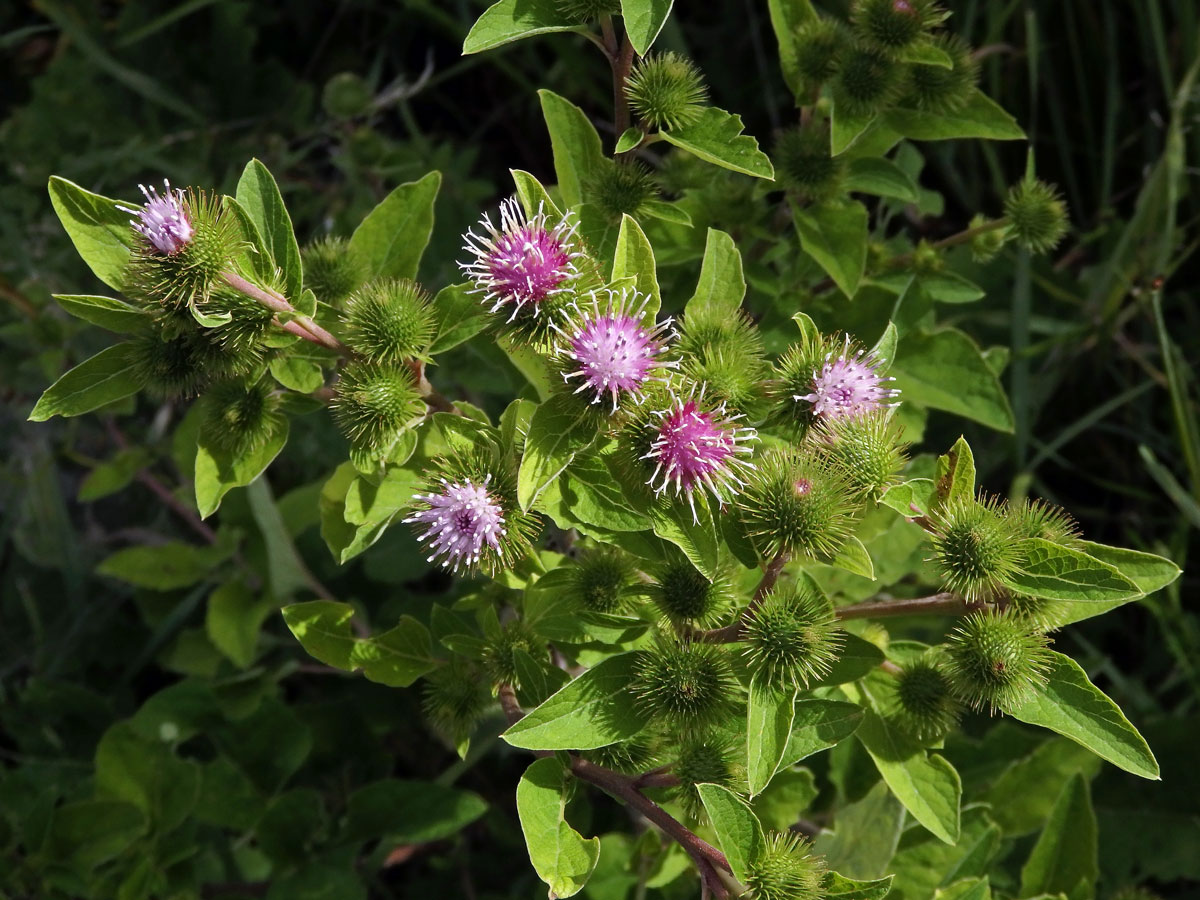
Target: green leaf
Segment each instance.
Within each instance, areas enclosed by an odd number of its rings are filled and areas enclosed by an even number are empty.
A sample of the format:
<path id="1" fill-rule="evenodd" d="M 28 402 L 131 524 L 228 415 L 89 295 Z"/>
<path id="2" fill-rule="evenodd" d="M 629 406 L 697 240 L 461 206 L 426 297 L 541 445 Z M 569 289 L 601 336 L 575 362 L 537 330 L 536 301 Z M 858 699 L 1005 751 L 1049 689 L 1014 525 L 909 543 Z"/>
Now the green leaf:
<path id="1" fill-rule="evenodd" d="M 533 868 L 548 886 L 552 897 L 570 897 L 582 890 L 598 861 L 600 850 L 600 838 L 585 839 L 565 821 L 566 791 L 566 773 L 561 762 L 554 756 L 533 761 L 520 780 L 516 793 L 517 811 Z"/>
<path id="2" fill-rule="evenodd" d="M 966 105 L 954 112 L 940 113 L 899 108 L 890 109 L 883 114 L 888 126 L 906 137 L 916 140 L 940 140 L 966 138 L 979 138 L 993 140 L 1023 140 L 1027 137 L 1014 118 L 976 88 L 971 95 Z"/>
<path id="3" fill-rule="evenodd" d="M 873 562 L 869 552 L 857 536 L 851 535 L 838 552 L 837 556 L 832 561 L 832 565 L 873 581 L 875 577 Z"/>
<path id="4" fill-rule="evenodd" d="M 955 329 L 945 329 L 927 334 L 906 334 L 904 338 L 904 353 L 891 370 L 904 401 L 957 414 L 1001 431 L 1012 432 L 1014 425 L 1013 413 L 1000 382 L 988 365 L 977 345 L 964 333 Z"/>
<path id="5" fill-rule="evenodd" d="M 779 831 L 787 830 L 797 822 L 798 816 L 816 800 L 820 792 L 811 769 L 800 767 L 780 769 L 764 792 L 756 797 L 751 804 L 756 816 L 765 829 Z"/>
<path id="6" fill-rule="evenodd" d="M 528 217 L 534 217 L 541 211 L 554 220 L 562 217 L 562 212 L 554 202 L 545 188 L 533 175 L 523 170 L 515 169 L 510 169 L 518 195 Z"/>
<path id="7" fill-rule="evenodd" d="M 953 68 L 953 61 L 949 55 L 931 42 L 925 41 L 919 41 L 911 44 L 901 50 L 899 56 L 900 60 L 910 64 L 935 66 L 942 68 Z"/>
<path id="8" fill-rule="evenodd" d="M 882 651 L 874 644 L 848 632 L 843 637 L 842 650 L 828 675 L 813 684 L 827 686 L 855 681 L 875 669 L 884 658 Z"/>
<path id="9" fill-rule="evenodd" d="M 318 362 L 297 353 L 291 353 L 286 355 L 276 356 L 269 362 L 269 368 L 272 375 L 282 386 L 294 391 L 306 394 L 314 392 L 324 384 L 324 373 Z"/>
<path id="10" fill-rule="evenodd" d="M 84 414 L 136 393 L 144 386 L 143 378 L 138 374 L 136 346 L 130 343 L 121 343 L 106 348 L 67 372 L 44 392 L 29 415 L 29 420 L 36 422 L 44 421 L 56 415 L 68 417 Z"/>
<path id="11" fill-rule="evenodd" d="M 488 805 L 484 799 L 475 793 L 446 786 L 435 782 L 397 779 L 386 779 L 359 788 L 350 795 L 346 807 L 346 822 L 341 835 L 348 841 L 359 842 L 382 837 L 404 844 L 417 844 L 443 840 L 457 834 L 487 811 Z"/>
<path id="12" fill-rule="evenodd" d="M 945 888 L 939 888 L 935 891 L 934 900 L 991 900 L 991 892 L 989 880 L 986 876 L 979 878 L 971 878 L 958 881 Z"/>
<path id="13" fill-rule="evenodd" d="M 442 353 L 472 338 L 487 326 L 489 317 L 486 307 L 481 303 L 479 296 L 473 293 L 471 284 L 465 283 L 444 287 L 434 298 L 433 307 L 437 322 L 436 336 L 431 344 L 429 352 L 434 355 Z"/>
<path id="14" fill-rule="evenodd" d="M 753 137 L 742 133 L 744 127 L 740 116 L 715 107 L 708 107 L 696 121 L 686 127 L 660 132 L 664 139 L 706 161 L 733 171 L 769 180 L 774 180 L 774 169 L 768 157 L 759 149 L 757 141 Z"/>
<path id="15" fill-rule="evenodd" d="M 147 824 L 145 815 L 137 806 L 122 801 L 90 799 L 62 804 L 54 809 L 51 829 L 46 836 L 45 852 L 60 865 L 64 864 L 88 871 L 118 856 L 146 832 Z"/>
<path id="16" fill-rule="evenodd" d="M 939 754 L 927 754 L 922 746 L 898 730 L 885 719 L 868 708 L 856 735 L 871 756 L 889 788 L 916 820 L 938 838 L 948 844 L 957 843 L 960 828 L 961 780 L 953 766 Z"/>
<path id="17" fill-rule="evenodd" d="M 841 200 L 828 202 L 802 209 L 793 205 L 795 224 L 803 250 L 815 260 L 847 297 L 853 298 L 863 277 L 866 261 L 868 237 L 868 213 L 864 206 L 856 201 Z"/>
<path id="18" fill-rule="evenodd" d="M 350 654 L 350 667 L 361 669 L 366 679 L 392 687 L 407 687 L 436 667 L 437 663 L 433 656 L 431 636 L 426 626 L 412 616 L 403 615 L 396 626 L 377 636 L 357 640 Z"/>
<path id="19" fill-rule="evenodd" d="M 199 786 L 199 768 L 195 763 L 177 758 L 167 744 L 156 738 L 148 738 L 139 733 L 131 721 L 123 721 L 111 726 L 96 745 L 94 778 L 96 799 L 114 799 L 129 803 L 138 808 L 150 822 L 151 830 L 165 834 L 185 821 L 196 803 Z"/>
<path id="20" fill-rule="evenodd" d="M 975 499 L 976 470 L 972 449 L 961 434 L 959 438 L 948 452 L 938 458 L 936 472 L 936 496 L 939 504 L 960 501 L 969 501 Z"/>
<path id="21" fill-rule="evenodd" d="M 232 551 L 231 547 L 220 544 L 202 547 L 179 541 L 172 541 L 158 545 L 129 547 L 107 556 L 96 568 L 96 573 L 119 579 L 135 586 L 162 591 L 179 589 L 199 583 L 211 574 L 215 566 L 229 557 Z"/>
<path id="22" fill-rule="evenodd" d="M 657 200 L 648 200 L 643 202 L 639 210 L 640 215 L 655 218 L 673 224 L 691 228 L 693 223 L 690 215 L 680 204 Z"/>
<path id="23" fill-rule="evenodd" d="M 1047 728 L 1082 745 L 1102 758 L 1127 771 L 1144 778 L 1156 780 L 1160 777 L 1159 766 L 1145 740 L 1124 715 L 1116 704 L 1091 683 L 1083 669 L 1072 658 L 1050 650 L 1052 662 L 1045 683 L 1023 702 L 1004 706 L 1004 712 L 1023 722 Z"/>
<path id="24" fill-rule="evenodd" d="M 353 606 L 323 599 L 284 606 L 282 612 L 286 624 L 308 653 L 328 665 L 347 671 L 360 671 L 369 680 L 392 687 L 406 687 L 438 665 L 432 654 L 432 640 L 427 628 L 412 616 L 404 615 L 395 627 L 378 636 L 356 637 L 352 631 Z"/>
<path id="25" fill-rule="evenodd" d="M 300 254 L 292 223 L 275 179 L 261 161 L 253 158 L 245 167 L 236 189 L 236 199 L 255 224 L 275 265 L 283 272 L 285 296 L 294 301 L 301 293 L 303 280 Z"/>
<path id="26" fill-rule="evenodd" d="M 615 282 L 626 277 L 632 277 L 638 291 L 650 298 L 647 308 L 648 316 L 655 316 L 661 305 L 660 289 L 657 278 L 654 253 L 649 241 L 637 222 L 627 214 L 623 214 L 615 250 L 611 281 Z"/>
<path id="27" fill-rule="evenodd" d="M 935 496 L 935 482 L 930 479 L 917 478 L 891 486 L 879 502 L 891 508 L 903 516 L 909 518 L 920 515 L 928 515 L 931 506 Z"/>
<path id="28" fill-rule="evenodd" d="M 275 607 L 271 604 L 262 600 L 239 581 L 230 581 L 218 587 L 208 598 L 205 620 L 205 631 L 212 644 L 238 668 L 245 669 L 254 661 L 259 633 L 263 622 Z"/>
<path id="29" fill-rule="evenodd" d="M 956 304 L 973 302 L 985 296 L 985 291 L 973 282 L 953 272 L 945 271 L 936 273 L 922 274 L 917 280 L 922 291 L 935 301 Z"/>
<path id="30" fill-rule="evenodd" d="M 624 653 L 606 659 L 589 668 L 504 732 L 501 737 L 512 746 L 533 750 L 592 749 L 632 738 L 640 734 L 646 723 L 645 716 L 636 703 L 629 688 L 634 676 L 638 658 L 638 653 Z"/>
<path id="31" fill-rule="evenodd" d="M 621 13 L 628 38 L 639 56 L 645 56 L 657 37 L 672 9 L 673 0 L 621 0 Z"/>
<path id="32" fill-rule="evenodd" d="M 1174 582 L 1181 573 L 1181 569 L 1171 560 L 1151 553 L 1109 546 L 1088 541 L 1080 541 L 1080 547 L 1091 557 L 1119 570 L 1123 576 L 1132 580 L 1143 593 L 1149 594 L 1159 590 Z"/>
<path id="33" fill-rule="evenodd" d="M 678 500 L 665 503 L 655 501 L 648 510 L 654 534 L 674 544 L 681 549 L 695 567 L 711 581 L 717 576 L 720 548 L 712 513 L 705 502 L 697 505 L 694 519 L 691 507 Z"/>
<path id="34" fill-rule="evenodd" d="M 416 278 L 421 259 L 430 239 L 434 222 L 434 205 L 440 188 L 442 177 L 440 172 L 432 171 L 416 181 L 398 185 L 364 218 L 350 238 L 349 249 L 364 265 L 368 280 L 382 278 Z"/>
<path id="35" fill-rule="evenodd" d="M 916 183 L 900 166 L 890 160 L 879 157 L 862 157 L 851 160 L 849 170 L 843 183 L 845 190 L 897 199 L 907 203 L 915 203 L 919 200 Z"/>
<path id="36" fill-rule="evenodd" d="M 615 155 L 627 152 L 636 148 L 646 136 L 642 129 L 637 127 L 630 127 L 624 131 L 618 140 L 614 150 Z"/>
<path id="37" fill-rule="evenodd" d="M 725 232 L 708 228 L 705 250 L 696 290 L 685 307 L 685 313 L 719 320 L 735 316 L 740 308 L 746 293 L 747 286 L 744 275 L 741 256 L 731 236 Z"/>
<path id="38" fill-rule="evenodd" d="M 348 494 L 359 474 L 351 462 L 346 462 L 337 468 L 322 487 L 319 502 L 321 535 L 337 562 L 343 563 L 361 553 L 381 537 L 391 520 L 371 521 L 360 524 L 348 522 L 346 518 L 346 506 Z"/>
<path id="39" fill-rule="evenodd" d="M 893 322 L 889 321 L 884 331 L 871 349 L 870 353 L 879 363 L 874 367 L 879 374 L 886 374 L 890 368 L 896 356 L 899 337 L 897 328 Z"/>
<path id="40" fill-rule="evenodd" d="M 562 97 L 548 90 L 542 89 L 538 93 L 550 137 L 555 171 L 564 204 L 570 208 L 576 208 L 583 202 L 583 186 L 610 161 L 605 158 L 600 138 L 591 122 L 579 107 Z"/>
<path id="41" fill-rule="evenodd" d="M 858 704 L 824 699 L 800 699 L 795 704 L 790 736 L 777 769 L 781 771 L 816 753 L 834 746 L 853 733 L 862 722 L 863 710 Z"/>
<path id="42" fill-rule="evenodd" d="M 76 317 L 116 333 L 127 334 L 141 334 L 148 333 L 152 330 L 153 324 L 148 311 L 123 300 L 100 296 L 86 295 L 67 295 L 57 294 L 53 297 L 65 311 Z"/>
<path id="43" fill-rule="evenodd" d="M 586 408 L 581 408 L 578 398 L 568 395 L 558 394 L 539 406 L 533 415 L 525 441 L 525 450 L 519 467 L 517 487 L 518 499 L 522 510 L 528 510 L 546 487 L 557 479 L 578 453 L 591 444 L 597 436 Z"/>
<path id="44" fill-rule="evenodd" d="M 138 446 L 118 451 L 110 460 L 100 463 L 91 470 L 81 484 L 77 496 L 79 502 L 90 502 L 115 493 L 127 487 L 141 470 L 152 462 L 152 456 L 146 448 Z"/>
<path id="45" fill-rule="evenodd" d="M 1141 596 L 1143 592 L 1114 568 L 1081 552 L 1067 548 L 1043 539 L 1031 539 L 1020 542 L 1024 558 L 1020 569 L 1003 580 L 1006 585 L 1031 596 L 1068 601 L 1096 602 L 1119 601 Z"/>
<path id="46" fill-rule="evenodd" d="M 1094 895 L 1099 872 L 1098 851 L 1098 831 L 1087 782 L 1081 775 L 1076 774 L 1064 787 L 1057 800 L 1045 827 L 1021 872 L 1020 897 L 1027 898 L 1050 894 L 1063 894 L 1070 900 L 1090 900 Z"/>
<path id="47" fill-rule="evenodd" d="M 279 604 L 298 591 L 312 589 L 313 579 L 294 544 L 266 478 L 258 478 L 248 485 L 247 496 L 252 518 L 263 540 L 266 558 L 266 571 L 270 592 L 274 600 Z"/>
<path id="48" fill-rule="evenodd" d="M 1091 780 L 1101 769 L 1104 763 L 1086 748 L 1068 739 L 1057 737 L 1038 744 L 1028 755 L 1016 760 L 991 782 L 983 799 L 991 805 L 991 814 L 1007 836 L 1016 837 L 1039 830 L 1048 818 L 1057 797 L 1069 779 L 1079 773 Z"/>
<path id="49" fill-rule="evenodd" d="M 800 71 L 798 64 L 796 35 L 800 27 L 806 23 L 816 19 L 817 15 L 809 0 L 768 0 L 770 20 L 778 43 L 780 61 L 785 81 L 798 102 L 803 99 L 806 80 Z"/>
<path id="50" fill-rule="evenodd" d="M 500 0 L 483 13 L 473 26 L 464 41 L 462 53 L 466 55 L 482 52 L 516 40 L 544 33 L 571 31 L 579 29 L 579 25 L 561 11 L 556 0 Z"/>
<path id="51" fill-rule="evenodd" d="M 875 113 L 850 113 L 840 109 L 836 101 L 831 105 L 830 147 L 831 155 L 836 157 L 854 147 L 872 128 L 881 118 Z"/>
<path id="52" fill-rule="evenodd" d="M 821 892 L 826 900 L 882 900 L 889 892 L 895 876 L 891 875 L 883 878 L 863 881 L 846 878 L 835 872 L 828 872 Z"/>
<path id="53" fill-rule="evenodd" d="M 214 444 L 213 435 L 202 432 L 198 444 L 195 462 L 194 483 L 197 507 L 202 518 L 206 518 L 217 510 L 225 494 L 233 488 L 246 486 L 260 475 L 281 451 L 287 440 L 289 432 L 289 419 L 280 417 L 274 428 L 264 441 L 244 454 L 236 456 L 225 447 Z"/>
<path id="54" fill-rule="evenodd" d="M 747 704 L 747 777 L 750 797 L 754 797 L 765 789 L 780 766 L 789 746 L 796 703 L 796 692 L 792 691 L 782 694 L 751 684 Z"/>
<path id="55" fill-rule="evenodd" d="M 111 288 L 120 291 L 125 288 L 125 273 L 131 254 L 138 246 L 138 237 L 131 225 L 131 213 L 118 208 L 118 201 L 91 192 L 68 180 L 53 175 L 49 180 L 48 189 L 53 207 L 81 258 L 99 279 Z"/>
<path id="56" fill-rule="evenodd" d="M 842 805 L 839 809 L 834 832 L 824 831 L 816 837 L 814 844 L 816 851 L 824 855 L 829 866 L 846 877 L 865 880 L 877 879 L 885 873 L 896 848 L 905 818 L 904 809 L 881 779 L 858 801 Z"/>
<path id="57" fill-rule="evenodd" d="M 410 506 L 423 477 L 417 469 L 401 466 L 387 466 L 381 479 L 357 475 L 350 484 L 345 495 L 344 518 L 347 523 L 354 525 L 368 525 L 390 521 L 396 513 Z"/>
<path id="58" fill-rule="evenodd" d="M 761 825 L 748 803 L 730 790 L 716 784 L 700 783 L 696 788 L 714 829 L 719 847 L 726 856 L 733 874 L 740 882 L 745 882 L 752 866 L 765 848 L 765 840 Z"/>

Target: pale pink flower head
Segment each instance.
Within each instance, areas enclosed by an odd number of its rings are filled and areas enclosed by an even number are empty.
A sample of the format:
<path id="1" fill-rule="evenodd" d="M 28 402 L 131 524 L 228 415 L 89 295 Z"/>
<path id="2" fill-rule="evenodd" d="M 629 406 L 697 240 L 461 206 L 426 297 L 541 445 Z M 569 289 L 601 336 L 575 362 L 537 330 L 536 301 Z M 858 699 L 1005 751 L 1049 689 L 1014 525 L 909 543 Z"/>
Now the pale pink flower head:
<path id="1" fill-rule="evenodd" d="M 795 401 L 806 401 L 812 404 L 811 412 L 814 416 L 828 420 L 859 415 L 895 405 L 891 400 L 900 393 L 897 389 L 886 387 L 894 378 L 882 376 L 878 370 L 882 361 L 869 352 L 860 349 L 852 352 L 848 336 L 841 352 L 836 355 L 831 351 L 820 368 L 814 371 L 811 392 L 805 395 L 792 395 Z"/>
<path id="2" fill-rule="evenodd" d="M 656 432 L 649 451 L 643 458 L 655 462 L 655 471 L 647 483 L 655 487 L 656 493 L 663 493 L 673 481 L 676 495 L 685 494 L 696 520 L 695 491 L 706 489 L 723 505 L 746 484 L 738 475 L 754 466 L 743 457 L 753 452 L 749 444 L 757 439 L 756 430 L 736 424 L 741 414 L 729 415 L 724 403 L 714 406 L 705 402 L 703 384 L 697 394 L 694 388 L 687 398 L 673 397 L 668 408 L 655 414 L 649 426 Z"/>
<path id="3" fill-rule="evenodd" d="M 610 397 L 614 413 L 623 398 L 630 398 L 639 403 L 644 399 L 644 387 L 651 381 L 663 381 L 663 371 L 678 364 L 663 359 L 672 319 L 655 324 L 652 316 L 647 323 L 648 297 L 634 289 L 591 291 L 589 304 L 576 303 L 567 311 L 564 323 L 552 326 L 563 340 L 557 355 L 566 360 L 571 370 L 563 373 L 565 381 L 579 380 L 575 393 L 591 393 L 595 404 Z M 607 295 L 601 306 L 600 293 Z"/>
<path id="4" fill-rule="evenodd" d="M 135 230 L 146 238 L 155 251 L 164 255 L 174 255 L 189 243 L 193 235 L 193 229 L 184 200 L 183 189 L 172 190 L 168 181 L 164 178 L 164 192 L 160 195 L 153 186 L 138 185 L 147 202 L 140 208 L 117 207 L 136 216 L 131 222 Z"/>
<path id="5" fill-rule="evenodd" d="M 489 491 L 490 475 L 480 484 L 468 479 L 452 482 L 440 478 L 441 489 L 437 492 L 414 497 L 423 506 L 403 521 L 426 527 L 417 540 L 428 543 L 431 554 L 427 561 L 438 561 L 443 567 L 459 573 L 478 564 L 485 553 L 499 551 L 501 538 L 506 534 L 503 507 Z"/>
<path id="6" fill-rule="evenodd" d="M 542 207 L 533 217 L 527 217 L 520 203 L 514 197 L 501 203 L 499 228 L 486 214 L 480 223 L 481 235 L 469 230 L 464 237 L 464 249 L 475 256 L 471 261 L 459 264 L 494 312 L 508 309 L 510 322 L 527 306 L 537 316 L 543 302 L 568 288 L 571 281 L 578 275 L 577 260 L 583 256 L 574 237 L 575 225 L 568 217 L 551 224 Z"/>

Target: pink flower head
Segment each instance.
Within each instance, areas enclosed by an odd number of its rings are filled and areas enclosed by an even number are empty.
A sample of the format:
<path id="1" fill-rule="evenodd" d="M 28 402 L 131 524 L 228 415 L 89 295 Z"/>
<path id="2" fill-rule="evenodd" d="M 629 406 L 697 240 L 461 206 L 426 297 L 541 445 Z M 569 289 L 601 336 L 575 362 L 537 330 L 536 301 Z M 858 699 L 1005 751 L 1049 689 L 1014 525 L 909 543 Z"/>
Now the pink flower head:
<path id="1" fill-rule="evenodd" d="M 414 496 L 426 506 L 403 520 L 407 523 L 420 523 L 428 527 L 417 539 L 422 542 L 429 541 L 430 562 L 437 560 L 448 570 L 459 572 L 477 564 L 485 552 L 498 550 L 500 539 L 505 533 L 503 509 L 488 492 L 490 474 L 481 485 L 468 479 L 452 483 L 443 478 L 441 492 Z"/>
<path id="2" fill-rule="evenodd" d="M 470 262 L 458 265 L 471 278 L 477 291 L 483 292 L 492 312 L 507 307 L 511 308 L 510 321 L 529 303 L 535 316 L 539 313 L 540 304 L 547 298 L 562 291 L 577 272 L 575 260 L 583 256 L 573 239 L 575 225 L 566 218 L 549 227 L 546 214 L 541 208 L 533 218 L 526 217 L 518 200 L 511 198 L 501 204 L 499 229 L 486 214 L 480 224 L 486 233 L 482 236 L 467 231 L 464 248 L 476 257 Z"/>
<path id="3" fill-rule="evenodd" d="M 851 353 L 848 336 L 843 349 L 836 357 L 830 352 L 819 370 L 814 371 L 811 392 L 805 395 L 793 395 L 794 400 L 811 402 L 814 416 L 832 419 L 853 416 L 894 405 L 887 401 L 898 395 L 900 391 L 884 386 L 894 378 L 882 376 L 877 370 L 881 361 L 868 352 L 861 350 Z"/>
<path id="4" fill-rule="evenodd" d="M 648 298 L 634 289 L 611 290 L 606 290 L 607 302 L 602 312 L 597 292 L 592 292 L 590 309 L 575 303 L 563 327 L 552 326 L 566 340 L 558 354 L 571 361 L 575 368 L 563 375 L 565 380 L 579 378 L 579 385 L 575 393 L 590 392 L 594 394 L 593 403 L 599 403 L 606 395 L 611 396 L 614 413 L 622 395 L 632 395 L 639 403 L 644 397 L 642 389 L 648 381 L 663 379 L 654 372 L 677 364 L 661 360 L 671 322 L 669 318 L 661 323 L 645 322 Z"/>
<path id="5" fill-rule="evenodd" d="M 672 398 L 671 406 L 656 415 L 658 421 L 650 426 L 656 430 L 656 437 L 644 458 L 655 461 L 655 471 L 647 483 L 653 486 L 657 479 L 656 493 L 663 493 L 673 480 L 676 494 L 685 493 L 696 519 L 694 493 L 697 488 L 707 488 L 722 505 L 745 484 L 738 476 L 739 469 L 754 468 L 742 455 L 753 453 L 747 443 L 757 439 L 756 430 L 735 424 L 740 415 L 729 415 L 723 403 L 713 408 L 704 404 L 704 385 L 697 396 L 694 390 L 686 399 Z"/>
<path id="6" fill-rule="evenodd" d="M 130 221 L 135 230 L 142 234 L 159 254 L 175 255 L 192 239 L 193 228 L 184 203 L 184 193 L 182 189 L 172 190 L 168 181 L 164 179 L 164 193 L 159 195 L 154 187 L 139 186 L 147 202 L 140 208 L 117 207 L 123 211 L 131 213 L 137 217 Z"/>

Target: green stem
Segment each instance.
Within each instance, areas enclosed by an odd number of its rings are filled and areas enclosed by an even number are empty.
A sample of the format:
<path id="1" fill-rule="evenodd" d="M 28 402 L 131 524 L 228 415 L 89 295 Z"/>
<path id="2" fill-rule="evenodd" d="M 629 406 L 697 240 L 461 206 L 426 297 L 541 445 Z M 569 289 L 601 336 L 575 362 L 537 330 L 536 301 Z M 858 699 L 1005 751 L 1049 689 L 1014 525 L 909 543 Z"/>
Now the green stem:
<path id="1" fill-rule="evenodd" d="M 346 358 L 352 354 L 346 346 L 330 333 L 316 323 L 311 317 L 300 314 L 286 298 L 274 291 L 263 288 L 235 273 L 226 271 L 220 277 L 225 284 L 261 304 L 283 318 L 277 318 L 276 323 L 280 328 L 301 338 L 331 350 Z"/>
<path id="2" fill-rule="evenodd" d="M 791 554 L 784 552 L 774 557 L 767 565 L 749 604 L 733 624 L 716 629 L 693 633 L 691 639 L 711 643 L 731 643 L 740 639 L 743 625 L 747 617 L 773 589 L 786 564 L 791 560 Z"/>
<path id="3" fill-rule="evenodd" d="M 977 601 L 970 601 L 950 592 L 941 592 L 925 597 L 906 599 L 889 599 L 869 600 L 836 609 L 835 614 L 839 620 L 933 614 L 950 615 L 965 615 L 987 608 L 987 604 Z"/>

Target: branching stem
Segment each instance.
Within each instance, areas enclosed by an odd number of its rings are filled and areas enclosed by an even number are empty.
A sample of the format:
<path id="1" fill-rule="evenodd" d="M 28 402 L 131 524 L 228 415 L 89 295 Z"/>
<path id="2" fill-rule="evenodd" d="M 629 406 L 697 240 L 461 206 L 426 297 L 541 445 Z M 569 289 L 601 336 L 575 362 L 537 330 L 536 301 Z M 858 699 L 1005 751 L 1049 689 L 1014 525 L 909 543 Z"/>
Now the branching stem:
<path id="1" fill-rule="evenodd" d="M 230 287 L 260 303 L 277 314 L 276 324 L 284 330 L 312 343 L 322 346 L 344 357 L 350 357 L 351 351 L 333 335 L 319 325 L 309 316 L 301 315 L 289 301 L 277 292 L 263 288 L 235 273 L 227 271 L 221 274 L 221 280 Z"/>

